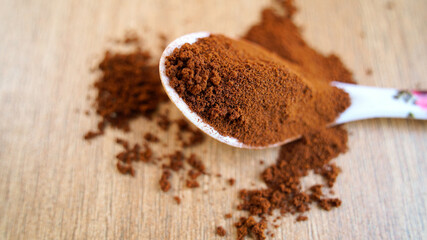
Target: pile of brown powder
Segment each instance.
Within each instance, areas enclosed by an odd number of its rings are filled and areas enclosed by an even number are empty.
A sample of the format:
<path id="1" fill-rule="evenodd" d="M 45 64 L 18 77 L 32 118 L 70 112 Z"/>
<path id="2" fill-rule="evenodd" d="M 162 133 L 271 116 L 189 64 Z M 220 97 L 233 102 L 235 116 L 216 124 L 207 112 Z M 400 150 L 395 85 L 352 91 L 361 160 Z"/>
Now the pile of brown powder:
<path id="1" fill-rule="evenodd" d="M 178 128 L 176 135 L 177 141 L 181 150 L 174 153 L 160 155 L 152 150 L 151 146 L 155 144 L 162 144 L 161 139 L 157 136 L 150 132 L 146 132 L 142 137 L 144 144 L 134 143 L 132 147 L 126 139 L 115 139 L 118 145 L 122 146 L 123 150 L 116 155 L 118 171 L 123 174 L 129 174 L 135 177 L 135 171 L 132 163 L 136 162 L 151 163 L 155 160 L 159 161 L 170 160 L 170 165 L 163 164 L 163 174 L 159 182 L 162 191 L 169 191 L 171 186 L 169 180 L 172 175 L 171 170 L 177 172 L 184 169 L 184 157 L 183 149 L 197 145 L 204 141 L 204 136 L 201 131 L 190 125 L 183 119 L 171 120 L 167 111 L 161 114 L 157 112 L 158 106 L 168 100 L 161 84 L 158 72 L 158 66 L 150 63 L 151 57 L 148 52 L 141 50 L 140 39 L 135 33 L 116 42 L 135 48 L 130 53 L 113 53 L 107 50 L 97 69 L 101 74 L 94 84 L 97 94 L 93 104 L 97 114 L 101 118 L 95 131 L 90 131 L 83 137 L 87 140 L 102 135 L 108 126 L 122 130 L 126 132 L 130 130 L 129 122 L 139 117 L 143 117 L 150 121 L 156 121 L 160 131 L 168 131 L 171 125 L 175 124 Z M 198 186 L 197 177 L 205 172 L 204 165 L 196 155 L 192 153 L 187 160 L 193 174 L 188 177 L 192 184 L 187 184 L 188 188 Z"/>
<path id="2" fill-rule="evenodd" d="M 344 91 L 331 86 L 326 82 L 317 80 L 315 76 L 305 74 L 303 68 L 249 42 L 242 40 L 233 40 L 221 35 L 212 35 L 205 38 L 200 39 L 194 44 L 185 44 L 180 48 L 175 50 L 166 60 L 166 73 L 170 80 L 170 84 L 193 111 L 199 115 L 203 120 L 215 128 L 221 135 L 234 137 L 244 144 L 255 146 L 264 146 L 280 142 L 321 129 L 331 122 L 350 105 L 349 97 Z"/>
<path id="3" fill-rule="evenodd" d="M 329 162 L 338 155 L 346 151 L 347 134 L 344 129 L 337 127 L 307 134 L 300 140 L 281 147 L 276 163 L 268 167 L 260 174 L 267 187 L 260 189 L 244 189 L 240 191 L 240 203 L 238 208 L 248 212 L 249 216 L 236 222 L 237 240 L 249 235 L 259 239 L 265 239 L 266 235 L 265 231 L 270 223 L 267 216 L 277 209 L 282 214 L 290 213 L 297 214 L 296 221 L 303 221 L 308 218 L 303 213 L 309 210 L 313 203 L 324 209 L 329 210 L 340 205 L 341 200 L 327 197 L 322 190 L 332 187 L 339 173 L 339 168 Z M 203 135 L 182 120 L 171 120 L 167 113 L 156 113 L 159 103 L 167 101 L 159 80 L 157 65 L 149 64 L 150 55 L 138 48 L 128 54 L 116 54 L 108 52 L 98 67 L 102 74 L 95 84 L 98 95 L 95 100 L 96 113 L 102 118 L 96 131 L 89 132 L 84 138 L 89 139 L 104 133 L 105 128 L 109 126 L 124 130 L 129 130 L 129 121 L 141 116 L 157 123 L 161 131 L 168 131 L 170 124 L 175 124 L 183 131 L 176 134 L 183 147 L 197 145 L 203 141 Z M 292 1 L 282 1 L 282 7 L 289 13 L 283 16 L 270 9 L 264 10 L 261 22 L 250 29 L 244 37 L 247 40 L 254 42 L 276 54 L 295 67 L 298 77 L 309 82 L 313 79 L 327 83 L 333 81 L 354 82 L 351 74 L 334 54 L 326 57 L 317 52 L 305 43 L 298 28 L 292 21 L 292 15 L 296 10 Z M 159 182 L 162 190 L 167 191 L 171 188 L 171 176 L 175 171 L 182 172 L 188 165 L 187 179 L 188 185 L 195 186 L 194 181 L 201 175 L 207 172 L 198 156 L 184 156 L 181 151 L 170 153 L 156 153 L 151 150 L 152 144 L 164 144 L 162 138 L 147 132 L 140 138 L 145 143 L 130 145 L 126 139 L 117 139 L 117 143 L 125 149 L 117 155 L 119 172 L 126 174 L 136 174 L 131 163 L 136 162 L 154 163 L 156 161 L 166 161 L 159 167 L 163 174 Z M 303 188 L 300 180 L 311 171 L 324 176 L 325 182 Z M 179 204 L 181 200 L 177 195 L 172 198 Z M 210 78 L 206 81 L 213 83 L 219 79 Z M 133 40 L 125 44 L 135 44 L 140 41 Z M 221 228 L 219 234 L 225 233 L 225 229 Z M 231 218 L 232 214 L 228 213 L 225 218 Z M 228 81 L 221 77 L 220 83 Z M 274 233 L 266 233 L 273 237 Z"/>
<path id="4" fill-rule="evenodd" d="M 139 116 L 150 118 L 157 108 L 159 104 L 166 101 L 167 97 L 163 90 L 158 73 L 158 65 L 148 64 L 151 58 L 149 53 L 138 49 L 128 54 L 112 53 L 108 50 L 105 54 L 103 60 L 99 63 L 98 68 L 102 74 L 100 78 L 95 82 L 94 86 L 97 91 L 95 102 L 96 113 L 103 119 L 98 123 L 98 130 L 89 132 L 85 135 L 85 139 L 90 139 L 99 135 L 103 134 L 104 130 L 107 125 L 127 131 L 129 131 L 129 121 Z"/>

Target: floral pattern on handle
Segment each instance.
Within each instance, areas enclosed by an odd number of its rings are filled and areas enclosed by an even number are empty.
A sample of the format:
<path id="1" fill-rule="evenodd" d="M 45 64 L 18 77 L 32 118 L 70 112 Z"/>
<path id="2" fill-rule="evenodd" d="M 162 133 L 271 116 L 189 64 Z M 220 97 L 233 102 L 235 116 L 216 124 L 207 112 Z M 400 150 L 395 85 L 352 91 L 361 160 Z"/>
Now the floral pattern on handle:
<path id="1" fill-rule="evenodd" d="M 427 110 L 427 91 L 417 91 L 413 90 L 415 91 L 411 91 L 412 93 L 415 97 L 416 98 L 414 104 L 425 110 Z"/>
<path id="2" fill-rule="evenodd" d="M 408 103 L 416 105 L 422 109 L 427 111 L 427 91 L 419 91 L 415 90 L 411 91 L 403 90 L 399 90 L 396 95 L 393 96 L 393 98 L 398 100 L 402 100 Z M 414 117 L 413 113 L 409 112 L 407 118 L 414 118 Z"/>

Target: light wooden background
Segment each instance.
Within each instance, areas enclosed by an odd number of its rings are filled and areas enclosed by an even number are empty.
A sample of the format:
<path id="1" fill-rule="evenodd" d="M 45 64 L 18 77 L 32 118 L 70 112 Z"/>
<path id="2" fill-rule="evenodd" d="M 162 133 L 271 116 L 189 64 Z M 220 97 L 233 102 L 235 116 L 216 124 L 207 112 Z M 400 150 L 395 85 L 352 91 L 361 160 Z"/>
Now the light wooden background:
<path id="1" fill-rule="evenodd" d="M 236 177 L 236 185 L 223 191 L 224 179 L 203 177 L 201 189 L 191 190 L 184 188 L 182 180 L 174 181 L 174 190 L 166 194 L 159 191 L 158 181 L 160 173 L 156 167 L 145 165 L 136 165 L 137 176 L 133 178 L 121 175 L 116 170 L 114 156 L 120 149 L 113 141 L 114 137 L 122 134 L 113 131 L 89 144 L 82 140 L 82 134 L 96 124 L 96 117 L 82 114 L 89 106 L 86 96 L 95 76 L 89 72 L 89 65 L 94 65 L 113 38 L 120 38 L 129 28 L 143 32 L 146 45 L 159 53 L 158 33 L 164 33 L 172 39 L 182 34 L 200 30 L 206 30 L 238 36 L 259 18 L 261 8 L 271 3 L 267 0 L 221 0 L 211 1 L 189 0 L 110 0 L 100 1 L 0 0 L 0 239 L 219 239 L 214 234 L 214 227 L 222 224 L 229 232 L 228 238 L 235 238 L 234 221 L 223 219 L 223 213 L 231 212 L 237 203 L 237 190 L 254 184 L 261 186 L 258 176 L 262 169 L 258 163 L 261 158 L 272 164 L 277 154 L 277 149 L 254 151 L 234 149 L 209 139 L 203 146 L 189 150 L 201 154 L 209 170 L 213 172 L 223 171 L 224 177 Z M 343 170 L 337 181 L 336 194 L 343 199 L 343 206 L 330 212 L 315 209 L 308 213 L 308 222 L 295 224 L 292 217 L 283 219 L 280 228 L 274 231 L 279 239 L 427 239 L 427 123 L 407 120 L 369 120 L 346 125 L 350 133 L 350 151 L 336 160 Z M 295 19 L 304 29 L 305 38 L 323 53 L 336 52 L 353 71 L 358 83 L 386 87 L 427 89 L 427 0 L 394 0 L 391 4 L 381 0 L 346 1 L 338 0 L 296 0 L 301 10 Z M 139 141 L 143 132 L 152 126 L 142 119 L 132 124 L 134 130 L 128 137 Z M 181 206 L 177 207 L 172 198 L 176 194 L 183 198 Z M 366 76 L 365 70 L 372 68 L 373 76 Z M 172 149 L 174 138 L 166 136 Z M 212 187 L 206 195 L 201 192 Z"/>

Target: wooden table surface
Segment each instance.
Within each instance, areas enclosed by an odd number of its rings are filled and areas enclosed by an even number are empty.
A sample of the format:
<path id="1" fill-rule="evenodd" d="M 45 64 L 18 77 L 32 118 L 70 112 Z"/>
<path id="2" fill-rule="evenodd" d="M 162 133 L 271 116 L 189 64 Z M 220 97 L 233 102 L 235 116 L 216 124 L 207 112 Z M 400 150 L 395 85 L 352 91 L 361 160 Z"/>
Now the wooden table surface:
<path id="1" fill-rule="evenodd" d="M 100 1 L 86 0 L 50 1 L 0 0 L 0 145 L 0 239 L 220 239 L 214 233 L 215 226 L 222 225 L 229 231 L 228 238 L 235 239 L 234 221 L 222 218 L 224 213 L 232 212 L 237 203 L 237 190 L 243 187 L 251 187 L 251 182 L 261 187 L 259 159 L 264 159 L 268 163 L 274 162 L 278 149 L 255 151 L 235 149 L 210 139 L 204 145 L 188 150 L 200 154 L 211 172 L 223 172 L 224 177 L 235 177 L 236 185 L 222 190 L 226 180 L 206 177 L 201 178 L 201 188 L 194 190 L 185 189 L 182 180 L 173 181 L 173 190 L 166 194 L 159 190 L 158 181 L 161 172 L 154 166 L 136 165 L 137 174 L 134 178 L 117 174 L 114 156 L 120 149 L 112 139 L 124 134 L 113 130 L 89 144 L 82 139 L 84 132 L 96 126 L 96 116 L 86 116 L 81 112 L 91 108 L 86 96 L 95 77 L 89 70 L 99 59 L 105 49 L 111 45 L 111 39 L 120 37 L 131 28 L 143 33 L 145 45 L 153 50 L 157 58 L 160 51 L 158 33 L 165 33 L 170 40 L 185 33 L 204 30 L 238 36 L 259 19 L 261 9 L 271 3 L 267 0 L 221 0 L 211 1 L 189 0 L 110 0 Z M 296 224 L 293 217 L 284 218 L 274 232 L 279 239 L 427 239 L 427 122 L 405 120 L 367 120 L 346 125 L 350 135 L 348 153 L 337 158 L 336 163 L 344 169 L 337 182 L 335 192 L 343 201 L 343 206 L 330 212 L 314 209 L 308 213 L 309 221 Z M 309 1 L 296 0 L 301 11 L 296 16 L 297 23 L 303 27 L 306 40 L 322 53 L 336 52 L 354 72 L 357 81 L 361 84 L 387 87 L 427 89 L 427 0 L 394 0 L 390 2 L 379 0 L 348 1 L 336 0 Z M 155 125 L 140 119 L 132 123 L 133 131 L 128 135 L 128 139 L 140 140 L 143 131 Z M 182 196 L 182 203 L 179 207 L 173 200 L 174 195 Z M 170 146 L 174 146 L 174 137 L 165 136 Z M 366 69 L 372 69 L 372 76 L 366 74 Z M 206 189 L 212 189 L 206 194 L 201 194 Z M 173 108 L 173 114 L 180 115 Z"/>

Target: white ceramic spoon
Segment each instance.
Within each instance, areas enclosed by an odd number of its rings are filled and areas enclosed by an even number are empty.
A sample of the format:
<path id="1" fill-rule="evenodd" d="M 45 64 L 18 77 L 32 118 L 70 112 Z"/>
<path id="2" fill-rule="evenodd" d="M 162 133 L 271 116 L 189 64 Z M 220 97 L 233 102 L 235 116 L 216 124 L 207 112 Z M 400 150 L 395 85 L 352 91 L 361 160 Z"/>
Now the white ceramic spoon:
<path id="1" fill-rule="evenodd" d="M 400 91 L 395 89 L 371 87 L 337 82 L 332 82 L 331 85 L 339 88 L 348 93 L 351 99 L 351 106 L 344 111 L 335 121 L 332 125 L 340 124 L 353 121 L 372 118 L 410 118 L 427 120 L 427 92 L 417 91 Z M 167 94 L 171 100 L 185 116 L 188 119 L 201 130 L 215 139 L 226 144 L 236 147 L 256 149 L 273 147 L 285 144 L 300 138 L 297 137 L 281 142 L 266 146 L 258 147 L 249 146 L 242 143 L 237 139 L 229 136 L 224 136 L 219 133 L 212 127 L 201 119 L 197 114 L 190 110 L 187 104 L 181 99 L 177 93 L 169 84 L 169 79 L 166 75 L 165 63 L 166 57 L 173 53 L 175 48 L 179 48 L 186 43 L 193 44 L 200 38 L 208 37 L 211 34 L 207 32 L 198 32 L 185 35 L 171 42 L 164 51 L 161 57 L 159 67 L 160 75 L 162 83 Z"/>

